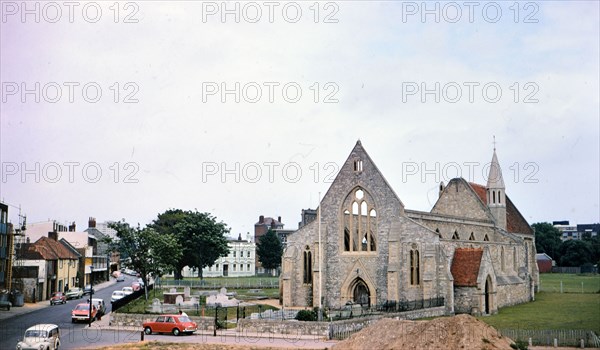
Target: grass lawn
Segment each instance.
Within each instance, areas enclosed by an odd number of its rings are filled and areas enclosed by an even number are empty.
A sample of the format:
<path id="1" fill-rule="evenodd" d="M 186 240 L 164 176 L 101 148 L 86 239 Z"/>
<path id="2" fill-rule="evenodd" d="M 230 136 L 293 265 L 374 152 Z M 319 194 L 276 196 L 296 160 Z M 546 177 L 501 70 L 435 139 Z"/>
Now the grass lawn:
<path id="1" fill-rule="evenodd" d="M 536 294 L 536 301 L 510 307 L 500 308 L 498 315 L 479 317 L 483 321 L 498 329 L 575 329 L 592 330 L 600 334 L 600 294 L 573 294 L 540 292 Z"/>
<path id="2" fill-rule="evenodd" d="M 600 291 L 600 275 L 594 275 L 588 274 L 584 275 L 570 274 L 546 273 L 540 275 L 540 291 L 560 293 L 561 288 L 560 287 L 562 281 L 564 293 L 582 293 L 582 282 L 583 284 L 583 293 L 596 293 Z"/>
<path id="3" fill-rule="evenodd" d="M 205 278 L 201 281 L 198 277 L 189 278 L 185 278 L 182 280 L 175 280 L 171 277 L 163 277 L 159 283 L 161 285 L 190 286 L 195 287 L 199 286 L 204 289 L 218 289 L 222 287 L 229 289 L 239 289 L 262 288 L 279 288 L 279 277 L 250 276 L 248 277 L 215 277 Z"/>

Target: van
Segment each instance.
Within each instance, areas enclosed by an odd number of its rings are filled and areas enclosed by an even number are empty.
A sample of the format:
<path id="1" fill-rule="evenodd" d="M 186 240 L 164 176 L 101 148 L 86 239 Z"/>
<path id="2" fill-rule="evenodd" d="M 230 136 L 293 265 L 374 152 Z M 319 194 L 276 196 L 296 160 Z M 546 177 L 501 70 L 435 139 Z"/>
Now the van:
<path id="1" fill-rule="evenodd" d="M 44 349 L 55 350 L 59 348 L 60 344 L 60 331 L 58 326 L 54 324 L 38 324 L 29 328 L 25 331 L 23 339 L 17 343 L 16 350 L 36 349 L 34 350 Z"/>

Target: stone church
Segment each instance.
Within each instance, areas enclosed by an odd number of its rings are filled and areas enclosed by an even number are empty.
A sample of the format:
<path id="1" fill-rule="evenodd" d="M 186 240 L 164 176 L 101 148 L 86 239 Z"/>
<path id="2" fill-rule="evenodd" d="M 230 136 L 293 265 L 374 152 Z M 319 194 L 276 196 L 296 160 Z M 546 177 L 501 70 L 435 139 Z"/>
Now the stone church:
<path id="1" fill-rule="evenodd" d="M 462 178 L 454 178 L 446 185 L 440 183 L 438 199 L 430 212 L 409 210 L 390 186 L 359 140 L 320 203 L 320 216 L 289 236 L 282 260 L 281 295 L 283 306 L 318 306 L 320 296 L 324 307 L 339 308 L 351 302 L 373 307 L 388 302 L 406 302 L 430 299 L 442 300 L 447 313 L 494 314 L 500 307 L 532 301 L 538 282 L 534 236 L 530 226 L 507 195 L 495 149 L 493 154 L 486 186 L 468 182 Z M 323 260 L 319 263 L 319 231 L 321 236 Z"/>

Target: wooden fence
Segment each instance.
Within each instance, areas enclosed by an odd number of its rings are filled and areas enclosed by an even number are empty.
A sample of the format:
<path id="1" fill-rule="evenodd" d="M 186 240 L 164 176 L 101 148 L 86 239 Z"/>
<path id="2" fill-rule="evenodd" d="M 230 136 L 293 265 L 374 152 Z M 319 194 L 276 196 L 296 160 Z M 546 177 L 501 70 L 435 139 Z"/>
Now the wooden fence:
<path id="1" fill-rule="evenodd" d="M 515 341 L 519 340 L 527 342 L 531 339 L 531 344 L 535 346 L 554 346 L 554 340 L 556 339 L 558 346 L 565 346 L 580 347 L 582 339 L 584 342 L 584 347 L 600 347 L 600 339 L 593 331 L 587 330 L 537 330 L 515 329 L 501 329 L 500 333 L 504 336 L 508 337 Z"/>

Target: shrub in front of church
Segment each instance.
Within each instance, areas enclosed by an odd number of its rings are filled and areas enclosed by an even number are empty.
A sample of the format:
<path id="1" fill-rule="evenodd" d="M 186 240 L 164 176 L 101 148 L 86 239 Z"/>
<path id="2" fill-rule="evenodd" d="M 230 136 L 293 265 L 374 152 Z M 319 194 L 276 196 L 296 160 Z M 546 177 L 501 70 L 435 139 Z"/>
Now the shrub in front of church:
<path id="1" fill-rule="evenodd" d="M 301 321 L 317 321 L 318 317 L 316 311 L 312 310 L 300 310 L 297 314 L 295 318 L 296 320 Z"/>
<path id="2" fill-rule="evenodd" d="M 300 310 L 297 314 L 295 318 L 296 320 L 301 321 L 317 321 L 318 319 L 318 307 L 316 307 L 312 310 Z M 328 317 L 324 309 L 323 312 L 323 319 L 325 319 Z"/>

